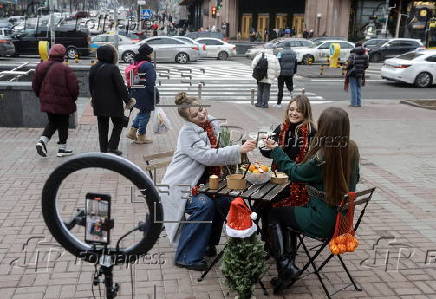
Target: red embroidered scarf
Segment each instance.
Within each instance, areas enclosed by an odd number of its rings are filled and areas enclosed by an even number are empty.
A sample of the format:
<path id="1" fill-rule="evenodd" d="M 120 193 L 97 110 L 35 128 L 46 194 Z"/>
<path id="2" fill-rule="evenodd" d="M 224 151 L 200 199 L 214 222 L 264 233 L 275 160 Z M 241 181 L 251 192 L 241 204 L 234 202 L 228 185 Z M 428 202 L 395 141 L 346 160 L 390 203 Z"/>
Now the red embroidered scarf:
<path id="1" fill-rule="evenodd" d="M 274 207 L 297 206 L 301 206 L 307 204 L 309 197 L 304 183 L 298 183 L 292 182 L 290 186 L 290 196 L 272 205 Z M 295 139 L 299 147 L 299 151 L 295 159 L 295 163 L 301 163 L 309 149 L 309 131 L 310 127 L 309 124 L 302 124 L 296 128 Z M 290 127 L 290 123 L 283 123 L 279 135 L 279 146 L 285 147 L 287 143 L 286 137 L 288 134 Z"/>

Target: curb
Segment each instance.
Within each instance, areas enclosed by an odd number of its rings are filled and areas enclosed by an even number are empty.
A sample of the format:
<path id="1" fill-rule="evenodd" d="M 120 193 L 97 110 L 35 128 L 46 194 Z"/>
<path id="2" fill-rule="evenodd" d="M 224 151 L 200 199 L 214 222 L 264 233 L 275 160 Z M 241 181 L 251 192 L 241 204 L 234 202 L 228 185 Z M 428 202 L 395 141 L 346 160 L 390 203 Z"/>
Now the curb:
<path id="1" fill-rule="evenodd" d="M 422 105 L 418 103 L 415 102 L 415 100 L 402 100 L 401 99 L 400 104 L 404 104 L 415 107 L 426 109 L 432 110 L 436 110 L 436 106 L 428 106 Z M 429 100 L 427 101 L 432 102 L 436 101 L 436 100 Z M 422 99 L 421 101 L 423 101 Z"/>

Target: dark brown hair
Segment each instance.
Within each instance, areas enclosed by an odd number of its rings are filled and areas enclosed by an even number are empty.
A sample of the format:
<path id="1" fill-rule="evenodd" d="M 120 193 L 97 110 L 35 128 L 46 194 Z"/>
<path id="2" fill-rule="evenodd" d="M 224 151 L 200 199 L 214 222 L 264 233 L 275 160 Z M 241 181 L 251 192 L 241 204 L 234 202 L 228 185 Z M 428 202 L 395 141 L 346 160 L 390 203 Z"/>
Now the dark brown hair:
<path id="1" fill-rule="evenodd" d="M 325 162 L 324 169 L 324 177 L 323 182 L 326 195 L 326 201 L 332 205 L 339 205 L 343 197 L 349 190 L 349 185 L 353 163 L 358 163 L 359 157 L 357 145 L 349 139 L 350 133 L 350 124 L 347 112 L 341 108 L 333 107 L 329 107 L 323 111 L 318 120 L 318 130 L 310 145 L 310 149 L 305 158 L 303 163 L 316 156 L 321 158 Z"/>
<path id="2" fill-rule="evenodd" d="M 297 109 L 303 114 L 303 123 L 308 123 L 312 125 L 313 125 L 312 114 L 312 112 L 310 102 L 308 98 L 304 95 L 298 95 L 294 97 L 293 97 L 286 107 L 284 114 L 284 123 L 285 123 L 289 125 L 289 119 L 288 112 L 289 114 L 290 105 L 294 102 L 296 102 Z"/>

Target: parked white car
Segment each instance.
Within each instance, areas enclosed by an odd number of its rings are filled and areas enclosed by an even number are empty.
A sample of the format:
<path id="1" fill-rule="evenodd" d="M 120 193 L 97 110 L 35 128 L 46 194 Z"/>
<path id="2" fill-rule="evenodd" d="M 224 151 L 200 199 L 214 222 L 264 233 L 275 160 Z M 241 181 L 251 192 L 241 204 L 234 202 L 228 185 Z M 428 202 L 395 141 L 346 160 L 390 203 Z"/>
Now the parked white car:
<path id="1" fill-rule="evenodd" d="M 156 58 L 157 62 L 175 62 L 183 64 L 194 61 L 197 61 L 199 57 L 199 52 L 198 47 L 192 45 L 172 37 L 166 36 L 154 36 L 146 39 L 140 42 L 135 43 L 131 45 L 122 45 L 118 47 L 118 50 L 121 60 L 127 63 L 131 63 L 135 54 L 137 54 L 140 46 L 144 43 L 146 43 L 151 46 L 156 54 Z"/>
<path id="2" fill-rule="evenodd" d="M 293 49 L 305 49 L 314 47 L 314 43 L 309 40 L 301 38 L 280 38 L 271 41 L 259 46 L 248 49 L 245 55 L 250 59 L 252 59 L 260 52 L 277 55 L 278 52 L 283 49 L 286 43 L 289 43 L 289 46 Z"/>
<path id="3" fill-rule="evenodd" d="M 103 45 L 108 44 L 114 45 L 116 36 L 112 34 L 102 34 L 97 36 L 96 36 L 91 39 L 91 42 L 89 47 L 92 52 L 96 50 L 98 48 Z M 134 40 L 133 42 L 130 38 L 120 35 L 118 35 L 118 45 L 125 45 L 134 44 Z"/>
<path id="4" fill-rule="evenodd" d="M 203 37 L 205 38 L 197 38 L 195 41 L 206 45 L 205 49 L 206 51 L 206 57 L 214 57 L 220 60 L 226 60 L 230 57 L 232 56 L 236 56 L 236 45 L 228 43 L 216 38 L 209 38 Z"/>
<path id="5" fill-rule="evenodd" d="M 196 41 L 186 36 L 173 36 L 173 37 L 183 41 L 197 46 L 199 50 L 199 53 L 200 57 L 206 57 L 206 45 L 202 43 Z"/>
<path id="6" fill-rule="evenodd" d="M 400 55 L 394 58 L 385 60 L 384 64 L 381 69 L 381 77 L 388 80 L 413 84 L 417 87 L 422 88 L 429 87 L 436 83 L 436 50 L 419 50 Z"/>
<path id="7" fill-rule="evenodd" d="M 315 62 L 326 62 L 330 55 L 330 45 L 333 43 L 337 43 L 341 46 L 340 53 L 340 61 L 344 62 L 348 59 L 351 50 L 355 47 L 354 43 L 346 41 L 340 40 L 323 40 L 325 41 L 320 41 L 315 44 L 312 48 L 308 48 L 294 49 L 297 54 L 297 62 L 305 64 L 311 64 Z"/>

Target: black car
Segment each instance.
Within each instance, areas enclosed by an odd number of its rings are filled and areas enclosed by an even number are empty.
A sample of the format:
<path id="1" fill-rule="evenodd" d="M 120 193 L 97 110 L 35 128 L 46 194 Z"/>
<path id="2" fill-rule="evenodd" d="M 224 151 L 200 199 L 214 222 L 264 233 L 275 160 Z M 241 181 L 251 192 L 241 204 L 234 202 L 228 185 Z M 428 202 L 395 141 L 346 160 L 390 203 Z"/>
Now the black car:
<path id="1" fill-rule="evenodd" d="M 392 39 L 385 43 L 381 44 L 374 48 L 369 50 L 368 54 L 371 62 L 379 62 L 383 61 L 388 58 L 394 57 L 417 49 L 422 47 L 423 49 L 423 44 L 419 40 L 409 39 Z"/>
<path id="2" fill-rule="evenodd" d="M 68 58 L 73 59 L 78 55 L 81 56 L 85 56 L 89 55 L 89 43 L 90 39 L 88 30 L 76 30 L 74 26 L 64 26 L 56 28 L 55 33 L 55 42 L 64 45 L 67 50 L 67 54 Z M 50 41 L 50 31 L 45 27 L 39 27 L 35 29 L 25 29 L 12 36 L 14 40 L 13 41 L 16 51 L 16 55 L 24 54 L 25 55 L 38 55 L 38 41 Z"/>

